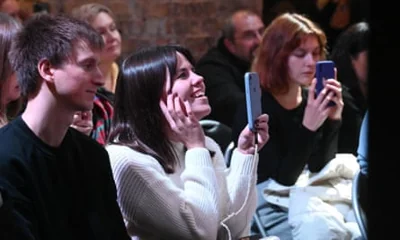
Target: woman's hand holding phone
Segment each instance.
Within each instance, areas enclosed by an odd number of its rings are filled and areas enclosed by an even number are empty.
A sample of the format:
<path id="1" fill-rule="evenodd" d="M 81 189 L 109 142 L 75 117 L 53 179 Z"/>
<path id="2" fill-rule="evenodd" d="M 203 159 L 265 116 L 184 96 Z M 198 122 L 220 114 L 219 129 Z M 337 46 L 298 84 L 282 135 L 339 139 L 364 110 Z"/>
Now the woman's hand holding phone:
<path id="1" fill-rule="evenodd" d="M 255 139 L 254 132 L 250 130 L 249 125 L 246 125 L 246 126 L 239 135 L 237 147 L 239 151 L 245 154 L 254 154 L 255 152 Z M 259 150 L 266 144 L 269 139 L 268 124 L 268 118 L 269 118 L 267 114 L 262 114 L 257 118 L 255 126 L 256 127 L 258 146 L 258 150 Z"/>
<path id="2" fill-rule="evenodd" d="M 335 79 L 329 79 L 325 81 L 325 88 L 328 92 L 332 92 L 334 93 L 332 97 L 331 96 L 331 101 L 335 103 L 335 105 L 330 107 L 329 108 L 328 118 L 334 120 L 339 120 L 342 118 L 342 114 L 344 103 L 343 104 L 342 94 L 342 90 L 341 83 Z M 336 72 L 335 70 L 335 74 L 336 76 Z"/>
<path id="3" fill-rule="evenodd" d="M 343 107 L 342 95 L 341 91 L 342 91 L 340 82 L 336 80 L 337 78 L 337 70 L 333 61 L 327 60 L 322 61 L 318 61 L 316 64 L 316 77 L 317 81 L 316 86 L 316 94 L 318 95 L 323 89 L 327 89 L 328 94 L 332 92 L 331 99 L 327 105 L 330 109 L 328 114 L 328 118 L 335 120 L 340 120 Z"/>
<path id="4" fill-rule="evenodd" d="M 193 113 L 190 105 L 188 101 L 183 101 L 176 93 L 172 93 L 167 95 L 166 101 L 160 100 L 159 104 L 162 111 L 166 119 L 169 124 L 170 128 L 173 133 L 176 140 L 181 142 L 189 149 L 197 147 L 205 147 L 205 137 L 204 132 L 199 122 Z"/>
<path id="5" fill-rule="evenodd" d="M 316 86 L 317 80 L 314 78 L 309 89 L 308 96 L 307 104 L 304 115 L 303 120 L 303 125 L 307 128 L 312 131 L 316 131 L 323 123 L 328 117 L 333 120 L 340 120 L 343 108 L 343 105 L 341 84 L 335 79 L 327 79 L 324 84 L 325 85 L 321 92 L 316 96 L 314 94 Z M 331 101 L 335 103 L 335 105 L 328 106 Z"/>

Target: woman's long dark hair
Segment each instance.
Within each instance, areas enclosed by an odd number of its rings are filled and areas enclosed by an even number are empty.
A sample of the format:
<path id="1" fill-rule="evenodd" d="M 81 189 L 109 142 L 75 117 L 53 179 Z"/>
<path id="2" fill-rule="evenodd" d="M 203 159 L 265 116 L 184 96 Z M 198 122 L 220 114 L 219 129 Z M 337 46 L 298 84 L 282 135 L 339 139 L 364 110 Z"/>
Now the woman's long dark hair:
<path id="1" fill-rule="evenodd" d="M 334 61 L 336 66 L 338 70 L 337 76 L 339 81 L 346 86 L 351 89 L 355 88 L 359 88 L 359 82 L 352 64 L 351 60 L 356 58 L 358 54 L 364 51 L 368 51 L 369 47 L 369 43 L 370 31 L 368 23 L 364 22 L 359 22 L 351 26 L 339 36 L 333 49 L 330 55 L 330 59 Z"/>
<path id="2" fill-rule="evenodd" d="M 122 63 L 117 83 L 115 95 L 114 114 L 111 131 L 109 137 L 109 142 L 115 144 L 127 146 L 137 151 L 150 155 L 159 161 L 166 173 L 173 173 L 177 162 L 176 154 L 170 141 L 167 134 L 168 128 L 168 123 L 163 114 L 159 105 L 159 101 L 163 97 L 167 76 L 169 73 L 171 81 L 171 85 L 175 77 L 177 68 L 177 52 L 183 54 L 194 66 L 194 60 L 190 52 L 186 49 L 177 45 L 167 45 L 165 46 L 155 46 L 141 49 L 128 56 Z"/>

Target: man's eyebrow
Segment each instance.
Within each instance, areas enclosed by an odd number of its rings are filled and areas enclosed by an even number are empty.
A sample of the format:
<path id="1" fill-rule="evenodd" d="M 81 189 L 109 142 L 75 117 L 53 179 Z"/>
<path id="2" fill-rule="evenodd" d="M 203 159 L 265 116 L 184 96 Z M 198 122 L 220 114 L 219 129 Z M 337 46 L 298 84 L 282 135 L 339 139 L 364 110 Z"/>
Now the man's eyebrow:
<path id="1" fill-rule="evenodd" d="M 79 59 L 79 62 L 93 61 L 97 60 L 93 57 L 89 56 L 90 57 L 84 57 L 86 58 Z"/>
<path id="2" fill-rule="evenodd" d="M 82 59 L 78 59 L 77 62 L 77 63 L 81 64 L 90 63 L 98 63 L 99 61 L 99 60 L 92 56 L 88 57 Z"/>

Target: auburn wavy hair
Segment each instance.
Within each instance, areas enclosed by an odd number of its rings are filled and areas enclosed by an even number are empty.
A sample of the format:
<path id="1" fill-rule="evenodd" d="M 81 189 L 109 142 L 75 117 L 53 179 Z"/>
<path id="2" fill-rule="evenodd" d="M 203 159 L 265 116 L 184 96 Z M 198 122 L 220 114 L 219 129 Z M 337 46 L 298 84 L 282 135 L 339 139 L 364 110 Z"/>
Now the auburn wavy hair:
<path id="1" fill-rule="evenodd" d="M 295 13 L 284 13 L 274 19 L 268 26 L 264 32 L 262 38 L 259 48 L 252 65 L 252 71 L 257 72 L 260 78 L 260 83 L 263 90 L 275 94 L 284 94 L 288 92 L 290 79 L 288 68 L 288 59 L 291 53 L 309 36 L 316 36 L 320 45 L 320 53 L 321 59 L 325 59 L 327 52 L 326 46 L 327 42 L 326 36 L 322 29 L 315 23 L 306 17 Z"/>

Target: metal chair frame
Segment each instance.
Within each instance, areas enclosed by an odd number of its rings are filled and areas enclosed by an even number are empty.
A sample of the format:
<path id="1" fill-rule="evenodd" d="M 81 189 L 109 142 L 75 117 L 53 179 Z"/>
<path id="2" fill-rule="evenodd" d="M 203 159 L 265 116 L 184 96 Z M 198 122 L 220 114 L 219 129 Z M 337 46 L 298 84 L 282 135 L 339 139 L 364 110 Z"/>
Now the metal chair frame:
<path id="1" fill-rule="evenodd" d="M 361 183 L 360 178 L 363 177 L 361 172 L 359 170 L 354 177 L 353 179 L 352 192 L 352 204 L 355 215 L 356 221 L 360 229 L 363 238 L 367 240 L 367 229 L 366 218 L 365 213 L 360 203 L 360 195 Z"/>

